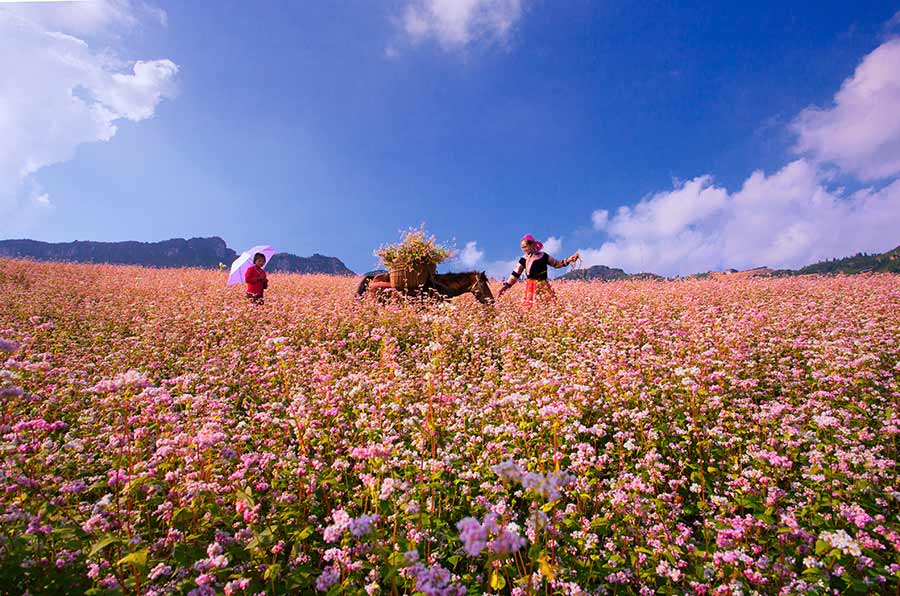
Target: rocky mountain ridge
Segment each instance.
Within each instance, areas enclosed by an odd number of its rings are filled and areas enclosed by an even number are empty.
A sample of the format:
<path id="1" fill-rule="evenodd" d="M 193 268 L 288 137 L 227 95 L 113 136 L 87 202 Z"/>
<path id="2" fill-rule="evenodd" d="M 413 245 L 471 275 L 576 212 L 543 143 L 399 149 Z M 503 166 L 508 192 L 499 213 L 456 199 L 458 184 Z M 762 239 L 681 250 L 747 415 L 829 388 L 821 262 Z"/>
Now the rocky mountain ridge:
<path id="1" fill-rule="evenodd" d="M 60 243 L 49 243 L 26 239 L 10 240 L 0 240 L 0 257 L 17 258 L 29 258 L 41 261 L 64 261 L 86 263 L 103 263 L 167 268 L 180 267 L 219 268 L 221 264 L 228 267 L 238 254 L 220 237 L 173 239 L 157 242 L 140 242 L 134 241 L 112 242 L 79 241 Z M 271 271 L 341 275 L 355 275 L 339 258 L 315 254 L 310 257 L 302 257 L 288 253 L 277 253 L 266 268 Z"/>

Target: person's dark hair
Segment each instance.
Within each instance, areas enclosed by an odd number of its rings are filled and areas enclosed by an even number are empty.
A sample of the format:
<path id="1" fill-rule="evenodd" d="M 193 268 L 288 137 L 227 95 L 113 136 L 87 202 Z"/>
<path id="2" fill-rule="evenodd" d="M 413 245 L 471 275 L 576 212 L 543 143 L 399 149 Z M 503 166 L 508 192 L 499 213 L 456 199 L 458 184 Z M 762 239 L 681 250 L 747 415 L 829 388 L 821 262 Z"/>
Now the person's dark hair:
<path id="1" fill-rule="evenodd" d="M 265 263 L 266 259 L 266 258 L 264 254 L 262 253 L 256 253 L 253 258 L 253 260 L 254 264 L 257 260 L 257 259 L 262 258 Z"/>

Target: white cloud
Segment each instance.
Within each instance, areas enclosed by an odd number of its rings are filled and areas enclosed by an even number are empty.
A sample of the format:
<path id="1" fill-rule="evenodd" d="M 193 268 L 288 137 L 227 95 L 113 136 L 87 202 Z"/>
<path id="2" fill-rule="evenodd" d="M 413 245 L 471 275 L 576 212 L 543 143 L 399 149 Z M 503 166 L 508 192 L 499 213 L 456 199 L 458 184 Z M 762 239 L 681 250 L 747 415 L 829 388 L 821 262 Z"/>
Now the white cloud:
<path id="1" fill-rule="evenodd" d="M 729 268 L 747 268 L 764 265 L 775 268 L 793 268 L 828 258 L 864 252 L 880 252 L 900 245 L 900 179 L 880 189 L 867 187 L 848 196 L 843 189 L 833 189 L 828 185 L 833 176 L 821 164 L 834 164 L 840 171 L 866 181 L 897 177 L 900 169 L 900 39 L 888 41 L 863 58 L 852 77 L 848 78 L 835 96 L 832 109 L 807 108 L 792 121 L 791 128 L 799 136 L 795 150 L 807 156 L 792 162 L 770 176 L 761 171 L 753 172 L 736 193 L 716 185 L 711 175 L 699 176 L 609 214 L 605 209 L 592 212 L 593 228 L 606 231 L 607 239 L 600 247 L 580 250 L 586 265 L 601 264 L 622 268 L 629 272 L 648 271 L 671 275 Z"/>
<path id="2" fill-rule="evenodd" d="M 137 61 L 134 65 L 131 73 L 115 73 L 111 75 L 114 84 L 104 86 L 96 90 L 98 100 L 120 117 L 135 121 L 140 121 L 152 117 L 157 105 L 163 97 L 171 96 L 174 90 L 173 82 L 179 68 L 171 60 L 154 60 L 152 61 Z"/>
<path id="3" fill-rule="evenodd" d="M 476 241 L 468 241 L 462 251 L 461 250 L 456 259 L 464 266 L 471 268 L 477 266 L 481 261 L 484 255 L 483 251 L 478 250 Z"/>
<path id="4" fill-rule="evenodd" d="M 90 0 L 82 2 L 67 2 L 45 3 L 22 2 L 3 6 L 3 11 L 55 31 L 63 31 L 75 35 L 90 35 L 110 30 L 133 26 L 137 22 L 132 6 L 125 0 Z"/>
<path id="5" fill-rule="evenodd" d="M 484 265 L 484 269 L 489 278 L 496 279 L 505 279 L 518 267 L 518 258 L 511 260 L 500 260 L 488 262 Z"/>
<path id="6" fill-rule="evenodd" d="M 599 230 L 603 230 L 606 226 L 608 222 L 609 218 L 609 212 L 604 209 L 597 209 L 592 214 L 592 222 L 594 229 Z"/>
<path id="7" fill-rule="evenodd" d="M 145 9 L 130 10 L 131 5 L 124 2 L 85 2 L 42 6 L 18 5 L 14 8 L 0 7 L 0 37 L 3 47 L 0 53 L 0 77 L 16 84 L 0 85 L 0 220 L 11 221 L 16 209 L 25 208 L 22 195 L 35 173 L 45 166 L 70 160 L 80 144 L 109 140 L 115 135 L 118 120 L 140 121 L 151 117 L 161 99 L 172 95 L 178 67 L 168 59 L 124 62 L 109 51 L 94 51 L 86 41 L 68 33 L 72 31 L 108 36 L 108 29 L 115 26 L 129 26 Z"/>
<path id="8" fill-rule="evenodd" d="M 51 2 L 45 0 L 32 2 L 17 2 L 0 4 L 3 11 L 18 16 L 52 31 L 63 31 L 71 35 L 92 37 L 97 36 L 115 37 L 147 20 L 153 21 L 164 27 L 167 26 L 168 15 L 164 10 L 141 0 L 88 0 Z"/>
<path id="9" fill-rule="evenodd" d="M 557 253 L 561 252 L 562 246 L 562 242 L 560 238 L 552 236 L 550 236 L 543 241 L 543 251 L 544 251 L 554 256 L 558 256 Z"/>
<path id="10" fill-rule="evenodd" d="M 715 212 L 721 207 L 726 195 L 725 190 L 714 187 L 710 176 L 701 176 L 682 185 L 669 192 L 662 192 L 640 202 L 634 207 L 621 206 L 611 221 L 606 224 L 610 235 L 642 239 L 676 234 Z"/>
<path id="11" fill-rule="evenodd" d="M 757 170 L 733 193 L 715 184 L 710 176 L 701 176 L 643 200 L 633 207 L 620 209 L 608 224 L 609 240 L 598 249 L 584 249 L 580 251 L 586 265 L 602 264 L 622 268 L 629 272 L 646 271 L 672 275 L 734 267 L 740 269 L 762 266 L 792 268 L 835 256 L 842 256 L 860 251 L 879 252 L 900 244 L 900 180 L 881 190 L 864 190 L 848 196 L 827 189 L 825 179 L 813 163 L 802 159 L 792 162 L 771 176 Z"/>
<path id="12" fill-rule="evenodd" d="M 485 261 L 485 252 L 477 248 L 477 241 L 468 241 L 455 260 L 463 267 L 470 270 L 484 270 L 490 278 L 498 279 L 507 277 L 510 273 L 518 264 L 518 259 L 507 261 Z"/>
<path id="13" fill-rule="evenodd" d="M 476 41 L 483 40 L 501 42 L 506 40 L 510 32 L 522 16 L 522 0 L 410 0 L 403 13 L 402 28 L 411 41 L 417 42 L 430 38 L 437 40 L 443 48 L 448 50 L 462 48 Z"/>
<path id="14" fill-rule="evenodd" d="M 900 39 L 893 39 L 883 44 L 865 57 L 852 76 L 844 82 L 834 98 L 834 106 L 827 109 L 811 107 L 800 113 L 791 126 L 799 137 L 795 150 L 822 162 L 829 162 L 862 180 L 873 180 L 887 178 L 900 174 Z"/>

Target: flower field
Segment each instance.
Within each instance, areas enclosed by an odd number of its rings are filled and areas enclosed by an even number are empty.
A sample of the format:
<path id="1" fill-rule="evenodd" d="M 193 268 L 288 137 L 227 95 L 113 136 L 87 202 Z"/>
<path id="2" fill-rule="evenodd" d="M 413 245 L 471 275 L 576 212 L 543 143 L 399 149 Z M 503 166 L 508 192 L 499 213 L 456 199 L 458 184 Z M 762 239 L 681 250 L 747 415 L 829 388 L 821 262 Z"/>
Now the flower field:
<path id="1" fill-rule="evenodd" d="M 867 594 L 896 593 L 900 571 L 900 486 L 897 463 L 900 426 L 900 278 L 893 276 L 555 284 L 560 302 L 544 309 L 522 310 L 517 287 L 498 308 L 482 307 L 468 297 L 433 307 L 353 301 L 354 279 L 272 274 L 265 307 L 247 305 L 241 289 L 226 289 L 222 272 L 0 261 L 0 593 L 242 594 Z"/>

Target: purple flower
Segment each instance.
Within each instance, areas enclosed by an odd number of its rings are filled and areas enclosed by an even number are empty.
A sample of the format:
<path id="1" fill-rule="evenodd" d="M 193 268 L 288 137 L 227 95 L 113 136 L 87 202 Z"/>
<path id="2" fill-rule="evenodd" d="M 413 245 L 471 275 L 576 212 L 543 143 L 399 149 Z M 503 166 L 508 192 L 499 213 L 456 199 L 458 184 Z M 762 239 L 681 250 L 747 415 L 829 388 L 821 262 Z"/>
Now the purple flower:
<path id="1" fill-rule="evenodd" d="M 371 531 L 373 522 L 377 522 L 378 516 L 363 515 L 350 521 L 349 525 L 349 529 L 352 535 L 356 537 L 360 537 L 367 534 Z"/>
<path id="2" fill-rule="evenodd" d="M 515 523 L 510 523 L 505 526 L 490 543 L 490 550 L 495 554 L 509 554 L 517 552 L 526 545 L 526 540 L 518 534 L 519 527 Z"/>
<path id="3" fill-rule="evenodd" d="M 108 472 L 108 480 L 107 484 L 111 487 L 121 486 L 127 483 L 129 479 L 129 477 L 124 470 L 120 469 Z"/>
<path id="4" fill-rule="evenodd" d="M 416 584 L 416 590 L 428 596 L 463 596 L 466 592 L 466 588 L 453 583 L 454 578 L 448 570 L 437 564 L 427 567 L 418 562 L 413 565 L 400 571 L 402 575 L 415 578 Z"/>
<path id="5" fill-rule="evenodd" d="M 158 578 L 170 575 L 172 571 L 171 567 L 163 563 L 159 563 L 149 572 L 148 578 L 152 581 L 158 580 Z"/>
<path id="6" fill-rule="evenodd" d="M 316 589 L 319 591 L 326 591 L 340 579 L 340 573 L 332 566 L 326 566 L 322 573 L 317 579 L 316 584 Z"/>
<path id="7" fill-rule="evenodd" d="M 487 544 L 487 532 L 479 521 L 472 517 L 467 517 L 457 522 L 457 527 L 460 533 L 460 538 L 463 543 L 463 547 L 467 554 L 473 557 L 478 556 Z"/>

